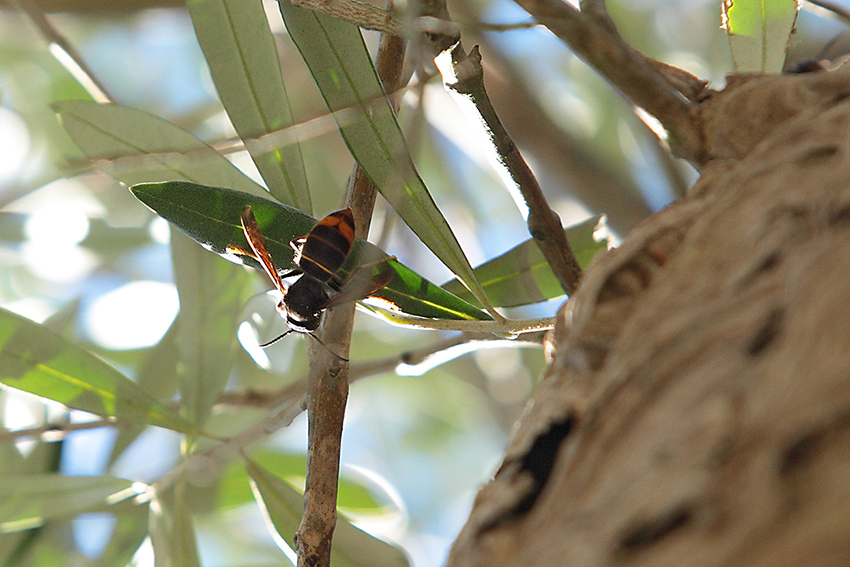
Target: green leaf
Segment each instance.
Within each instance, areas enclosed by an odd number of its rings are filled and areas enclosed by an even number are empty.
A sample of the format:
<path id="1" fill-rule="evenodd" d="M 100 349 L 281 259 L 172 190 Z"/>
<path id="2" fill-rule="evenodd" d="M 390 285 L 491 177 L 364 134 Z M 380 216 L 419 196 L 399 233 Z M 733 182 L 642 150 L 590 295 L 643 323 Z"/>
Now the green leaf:
<path id="1" fill-rule="evenodd" d="M 299 526 L 303 508 L 303 496 L 284 481 L 252 461 L 245 459 L 245 465 L 252 480 L 252 486 L 258 503 L 264 510 L 274 530 L 290 547 L 294 546 L 294 535 Z M 368 534 L 357 528 L 343 518 L 338 516 L 335 530 L 331 561 L 332 567 L 406 567 L 409 563 L 404 553 L 399 549 Z"/>
<path id="2" fill-rule="evenodd" d="M 95 567 L 111 567 L 130 564 L 133 556 L 147 536 L 149 523 L 149 503 L 137 504 L 131 501 L 123 501 L 110 508 L 116 519 L 113 534 L 103 551 L 94 564 Z"/>
<path id="3" fill-rule="evenodd" d="M 88 101 L 63 101 L 53 105 L 64 128 L 81 151 L 96 163 L 99 169 L 128 185 L 144 182 L 182 180 L 211 184 L 220 184 L 257 195 L 268 195 L 266 191 L 231 164 L 227 159 L 182 128 L 146 112 L 109 104 L 100 104 Z"/>
<path id="4" fill-rule="evenodd" d="M 349 150 L 370 179 L 403 220 L 429 249 L 468 286 L 481 304 L 489 307 L 488 300 L 457 240 L 416 170 L 394 112 L 386 97 L 358 28 L 351 24 L 283 1 L 278 4 L 289 34 L 299 50 L 337 123 Z"/>
<path id="5" fill-rule="evenodd" d="M 723 19 L 737 72 L 780 73 L 783 69 L 788 49 L 790 36 L 793 31 L 799 5 L 797 0 L 724 0 L 723 5 Z"/>
<path id="6" fill-rule="evenodd" d="M 291 454 L 265 450 L 250 453 L 251 462 L 268 470 L 273 470 L 277 476 L 286 479 L 296 486 L 303 483 L 306 467 L 306 457 L 302 454 Z M 218 499 L 217 506 L 221 508 L 233 508 L 250 502 L 254 499 L 249 486 L 249 476 L 241 461 L 233 461 L 218 486 Z M 371 491 L 355 480 L 349 479 L 343 471 L 339 479 L 338 507 L 342 508 L 376 512 L 381 510 L 382 506 L 375 498 Z"/>
<path id="7" fill-rule="evenodd" d="M 178 231 L 172 230 L 172 261 L 175 281 L 180 299 L 180 316 L 178 320 L 178 336 L 180 400 L 184 413 L 192 423 L 202 426 L 226 385 L 235 361 L 238 317 L 250 290 L 250 278 L 244 269 L 218 259 L 207 253 Z"/>
<path id="8" fill-rule="evenodd" d="M 199 554 L 193 519 L 188 507 L 189 503 L 186 494 L 186 482 L 185 475 L 181 475 L 172 488 L 162 492 L 158 492 L 159 513 L 153 515 L 150 533 L 157 564 L 167 565 L 171 567 L 200 567 Z"/>
<path id="9" fill-rule="evenodd" d="M 106 476 L 93 477 L 81 476 L 66 476 L 55 473 L 46 473 L 38 474 L 30 473 L 25 475 L 1 475 L 0 480 L 0 532 L 11 532 L 34 528 L 42 525 L 48 519 L 71 515 L 100 508 L 111 501 L 116 502 L 138 494 L 132 489 L 133 481 Z"/>
<path id="10" fill-rule="evenodd" d="M 4 309 L 0 309 L 0 382 L 8 386 L 59 402 L 70 408 L 82 410 L 102 416 L 189 433 L 198 433 L 197 429 L 142 390 L 132 381 L 100 359 L 40 325 Z"/>
<path id="11" fill-rule="evenodd" d="M 529 239 L 501 255 L 481 265 L 474 270 L 493 304 L 499 307 L 511 307 L 532 304 L 563 296 L 564 292 L 553 271 L 535 242 Z M 582 268 L 586 267 L 597 252 L 606 249 L 606 243 L 594 240 L 593 233 L 600 219 L 596 217 L 578 225 L 566 229 L 567 238 Z M 442 287 L 448 291 L 468 301 L 474 301 L 473 297 L 458 280 L 452 280 Z"/>
<path id="12" fill-rule="evenodd" d="M 177 392 L 178 378 L 179 355 L 177 345 L 177 330 L 181 316 L 179 312 L 168 330 L 158 344 L 148 350 L 138 368 L 135 377 L 137 385 L 156 399 L 161 401 L 173 399 Z M 138 436 L 144 430 L 142 426 L 129 425 L 119 429 L 118 434 L 113 444 L 112 451 L 109 462 L 110 466 Z"/>
<path id="13" fill-rule="evenodd" d="M 309 213 L 312 209 L 300 144 L 296 141 L 285 146 L 271 145 L 268 140 L 258 140 L 264 135 L 283 130 L 293 124 L 289 100 L 286 92 L 274 39 L 269 28 L 262 2 L 257 0 L 189 0 L 187 6 L 221 100 L 233 125 L 273 195 L 280 201 Z"/>
<path id="14" fill-rule="evenodd" d="M 307 234 L 317 221 L 300 211 L 279 203 L 237 191 L 182 182 L 166 182 L 133 186 L 131 190 L 142 202 L 207 249 L 234 261 L 260 268 L 259 264 L 251 257 L 235 254 L 232 247 L 250 250 L 241 229 L 240 214 L 245 205 L 251 205 L 271 255 L 279 268 L 288 268 L 292 262 L 293 252 L 289 245 L 290 240 Z M 397 274 L 389 286 L 375 295 L 393 303 L 403 312 L 420 317 L 463 320 L 490 320 L 486 313 L 429 282 L 399 262 L 390 261 Z M 361 259 L 387 255 L 372 244 L 358 239 L 348 261 L 341 271 L 345 276 Z"/>

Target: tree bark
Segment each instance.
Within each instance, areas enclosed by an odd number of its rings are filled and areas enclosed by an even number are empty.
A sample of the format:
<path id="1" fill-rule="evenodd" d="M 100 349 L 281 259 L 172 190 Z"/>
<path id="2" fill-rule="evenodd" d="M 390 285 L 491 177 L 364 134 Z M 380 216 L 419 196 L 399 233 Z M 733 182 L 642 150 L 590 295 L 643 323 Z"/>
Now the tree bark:
<path id="1" fill-rule="evenodd" d="M 451 550 L 447 566 L 547 565 L 592 566 L 623 565 L 753 566 L 850 565 L 850 68 L 833 72 L 802 75 L 733 77 L 724 92 L 712 92 L 693 116 L 702 123 L 710 159 L 688 197 L 641 223 L 619 248 L 600 256 L 586 273 L 575 296 L 560 310 L 550 342 L 551 361 L 540 385 L 519 422 L 497 474 L 479 493 L 468 521 Z"/>

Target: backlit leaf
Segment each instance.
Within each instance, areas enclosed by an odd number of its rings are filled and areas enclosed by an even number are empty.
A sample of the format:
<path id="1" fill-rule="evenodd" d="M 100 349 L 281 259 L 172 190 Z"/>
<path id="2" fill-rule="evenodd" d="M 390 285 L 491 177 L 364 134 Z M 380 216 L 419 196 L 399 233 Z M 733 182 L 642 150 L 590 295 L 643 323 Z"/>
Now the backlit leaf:
<path id="1" fill-rule="evenodd" d="M 238 317 L 250 290 L 250 279 L 245 270 L 211 256 L 175 229 L 172 233 L 173 269 L 180 300 L 180 313 L 177 319 L 177 343 L 180 360 L 178 375 L 181 395 L 180 402 L 184 413 L 195 425 L 202 426 L 227 383 L 235 360 Z"/>
<path id="2" fill-rule="evenodd" d="M 278 477 L 251 461 L 246 459 L 245 465 L 251 478 L 255 497 L 264 510 L 272 525 L 271 527 L 291 548 L 294 544 L 294 535 L 299 526 L 303 509 L 303 495 Z M 405 555 L 401 550 L 362 531 L 343 518 L 338 516 L 335 531 L 331 559 L 331 567 L 406 567 L 409 563 Z"/>
<path id="3" fill-rule="evenodd" d="M 723 5 L 723 20 L 737 72 L 749 72 L 778 73 L 782 71 L 787 54 L 790 35 L 793 31 L 799 5 L 797 0 L 724 0 Z"/>
<path id="4" fill-rule="evenodd" d="M 71 515 L 103 507 L 107 504 L 109 499 L 123 500 L 137 494 L 131 489 L 133 481 L 106 476 L 93 477 L 87 476 L 67 476 L 56 473 L 29 474 L 23 475 L 3 475 L 0 479 L 0 532 L 11 532 L 38 527 L 48 519 Z"/>
<path id="5" fill-rule="evenodd" d="M 564 290 L 536 243 L 530 239 L 501 255 L 477 267 L 475 271 L 484 288 L 494 305 L 500 307 L 511 307 L 536 303 L 563 296 Z M 582 268 L 587 266 L 596 253 L 606 249 L 606 243 L 594 240 L 593 233 L 599 221 L 598 217 L 565 230 L 567 238 Z M 459 281 L 453 279 L 442 287 L 448 291 L 468 301 L 475 300 Z"/>
<path id="6" fill-rule="evenodd" d="M 185 475 L 181 475 L 172 487 L 167 490 L 159 492 L 157 496 L 158 513 L 153 515 L 150 530 L 150 535 L 157 563 L 174 567 L 201 567 L 200 559 L 193 518 L 189 509 L 189 503 L 186 493 L 186 486 L 187 482 Z"/>
<path id="7" fill-rule="evenodd" d="M 231 121 L 271 192 L 278 200 L 309 213 L 312 209 L 301 149 L 297 139 L 283 146 L 259 139 L 268 134 L 281 131 L 293 123 L 288 96 L 284 84 L 274 39 L 269 28 L 262 2 L 255 0 L 191 0 L 186 3 L 196 32 L 221 100 Z"/>
<path id="8" fill-rule="evenodd" d="M 184 180 L 201 183 L 222 185 L 257 195 L 269 194 L 229 162 L 226 158 L 185 130 L 150 113 L 110 104 L 102 104 L 79 100 L 58 102 L 53 105 L 62 125 L 82 152 L 94 161 L 99 169 L 128 185 L 144 182 L 172 180 Z"/>
<path id="9" fill-rule="evenodd" d="M 4 309 L 0 309 L 0 382 L 8 386 L 59 402 L 68 407 L 93 413 L 97 415 L 148 425 L 154 425 L 182 432 L 198 433 L 197 429 L 142 390 L 131 380 L 97 357 L 38 324 Z"/>

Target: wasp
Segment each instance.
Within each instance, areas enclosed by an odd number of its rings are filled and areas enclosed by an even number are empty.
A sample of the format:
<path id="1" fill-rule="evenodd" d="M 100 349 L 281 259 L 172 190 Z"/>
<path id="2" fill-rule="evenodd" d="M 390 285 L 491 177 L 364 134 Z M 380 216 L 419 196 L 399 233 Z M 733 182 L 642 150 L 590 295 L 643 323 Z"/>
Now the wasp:
<path id="1" fill-rule="evenodd" d="M 259 346 L 267 347 L 293 332 L 310 335 L 337 358 L 347 360 L 330 351 L 315 334 L 325 311 L 337 305 L 366 298 L 387 286 L 395 276 L 395 271 L 388 263 L 391 257 L 356 266 L 345 281 L 341 280 L 338 272 L 349 256 L 355 237 L 354 219 L 350 208 L 334 212 L 320 220 L 307 235 L 290 241 L 290 245 L 294 252 L 293 263 L 296 267 L 287 271 L 278 271 L 269 253 L 250 205 L 242 209 L 241 222 L 244 234 L 253 254 L 282 296 L 276 308 L 286 321 L 289 328 L 286 332 Z M 298 277 L 293 283 L 285 283 L 284 279 Z M 373 269 L 376 264 L 383 264 L 377 272 Z"/>

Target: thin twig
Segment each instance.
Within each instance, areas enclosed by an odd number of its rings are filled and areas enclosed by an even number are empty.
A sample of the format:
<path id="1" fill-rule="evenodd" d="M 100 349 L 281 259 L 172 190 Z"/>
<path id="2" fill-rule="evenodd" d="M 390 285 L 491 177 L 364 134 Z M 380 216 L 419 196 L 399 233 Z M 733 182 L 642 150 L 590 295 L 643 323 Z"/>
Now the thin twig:
<path id="1" fill-rule="evenodd" d="M 514 337 L 524 334 L 553 328 L 555 318 L 507 319 L 482 321 L 478 320 L 458 320 L 425 318 L 407 314 L 403 312 L 378 308 L 367 304 L 362 306 L 391 323 L 402 327 L 444 331 L 457 331 L 469 333 L 489 333 L 496 336 L 509 337 Z"/>
<path id="2" fill-rule="evenodd" d="M 348 392 L 349 370 L 347 360 L 341 360 L 320 349 L 312 360 L 308 383 L 308 451 L 303 516 L 295 538 L 298 567 L 329 567 L 333 534 L 336 522 L 336 507 L 341 439 Z M 347 198 L 348 203 L 354 213 L 356 237 L 367 238 L 377 190 L 359 167 L 355 166 Z M 401 75 L 405 42 L 392 35 L 382 34 L 376 67 L 386 91 L 394 91 Z M 348 356 L 354 312 L 354 304 L 330 310 L 326 318 L 324 339 L 326 344 L 337 345 L 335 352 Z"/>
<path id="3" fill-rule="evenodd" d="M 592 13 L 584 14 L 562 0 L 514 0 L 524 9 L 569 46 L 573 51 L 601 73 L 630 100 L 657 118 L 669 132 L 671 148 L 677 156 L 684 158 L 698 167 L 706 160 L 701 125 L 692 111 L 691 105 L 646 59 L 627 44 L 612 25 L 600 24 L 600 14 L 605 8 L 600 2 L 583 2 L 593 8 Z"/>
<path id="4" fill-rule="evenodd" d="M 449 90 L 469 100 L 472 105 L 463 105 L 477 112 L 477 118 L 484 127 L 500 164 L 522 196 L 527 206 L 526 220 L 531 234 L 567 294 L 572 294 L 581 276 L 581 269 L 566 239 L 563 227 L 558 216 L 549 206 L 535 177 L 496 114 L 484 87 L 481 59 L 476 45 L 468 55 L 464 50 L 459 37 L 436 37 L 432 34 L 427 37 L 429 50 L 435 56 L 446 86 Z M 422 17 L 431 17 L 445 21 L 450 21 L 446 0 L 422 0 L 420 8 Z M 450 49 L 450 66 L 444 65 L 446 59 L 440 54 Z"/>
<path id="5" fill-rule="evenodd" d="M 219 153 L 225 155 L 249 150 L 253 153 L 268 153 L 274 149 L 317 138 L 360 120 L 364 107 L 368 110 L 372 104 L 383 103 L 383 97 L 365 100 L 356 107 L 352 106 L 333 111 L 264 134 L 255 138 L 229 138 L 206 143 Z M 196 157 L 203 157 L 210 149 L 205 146 L 198 149 L 186 151 L 153 151 L 115 156 L 91 157 L 69 162 L 66 167 L 75 175 L 96 169 L 93 163 L 97 163 L 96 168 L 116 176 L 119 171 L 137 168 L 153 160 L 168 163 L 174 160 L 182 161 Z M 419 86 L 415 84 L 396 89 L 388 94 L 391 102 L 399 101 L 407 89 Z"/>
<path id="6" fill-rule="evenodd" d="M 31 428 L 8 431 L 0 431 L 0 443 L 28 439 L 32 438 L 47 442 L 59 441 L 65 438 L 68 433 L 105 427 L 115 427 L 120 426 L 120 422 L 113 419 L 101 419 L 93 421 L 74 423 L 69 422 L 60 424 L 49 423 L 41 426 Z"/>
<path id="7" fill-rule="evenodd" d="M 115 102 L 114 98 L 86 64 L 84 60 L 69 42 L 55 28 L 40 9 L 30 0 L 13 0 L 20 10 L 29 17 L 49 43 L 49 49 L 51 53 L 64 68 L 71 74 L 96 102 L 104 103 Z"/>
<path id="8" fill-rule="evenodd" d="M 380 8 L 359 0 L 337 0 L 330 2 L 323 0 L 290 0 L 293 5 L 317 11 L 354 24 L 362 28 L 392 34 L 404 38 L 408 32 L 404 23 L 398 16 L 391 11 Z"/>
<path id="9" fill-rule="evenodd" d="M 472 21 L 467 21 L 458 19 L 456 22 L 462 28 L 473 30 L 484 31 L 501 32 L 517 30 L 528 29 L 540 26 L 539 22 L 533 21 L 499 24 L 486 22 Z"/>
<path id="10" fill-rule="evenodd" d="M 177 466 L 153 484 L 153 492 L 158 493 L 168 489 L 185 471 L 204 471 L 207 475 L 210 470 L 219 469 L 229 458 L 233 454 L 241 451 L 256 441 L 263 439 L 281 429 L 290 425 L 294 419 L 306 409 L 307 399 L 306 393 L 295 401 L 266 418 L 222 443 L 206 450 L 194 453 L 186 458 Z"/>
<path id="11" fill-rule="evenodd" d="M 529 334 L 520 339 L 504 339 L 488 333 L 465 333 L 441 340 L 422 348 L 400 352 L 392 356 L 351 364 L 348 375 L 350 384 L 364 378 L 390 372 L 397 372 L 402 368 L 405 375 L 420 375 L 465 353 L 474 351 L 480 348 L 509 347 L 524 347 L 541 344 L 543 331 L 538 331 L 537 335 Z M 291 400 L 298 399 L 306 393 L 307 375 L 279 389 L 268 391 L 249 390 L 224 392 L 219 398 L 217 403 L 230 406 L 263 408 L 276 407 Z M 463 347 L 463 353 L 456 351 L 457 347 Z"/>
<path id="12" fill-rule="evenodd" d="M 568 295 L 572 294 L 581 276 L 581 269 L 566 238 L 560 218 L 550 207 L 536 178 L 498 117 L 484 86 L 480 52 L 476 46 L 467 55 L 459 43 L 452 51 L 452 65 L 455 82 L 446 82 L 448 87 L 469 100 L 485 128 L 499 161 L 522 196 L 527 207 L 526 216 L 529 232 L 544 255 L 562 287 Z"/>

